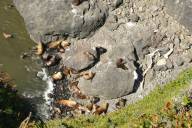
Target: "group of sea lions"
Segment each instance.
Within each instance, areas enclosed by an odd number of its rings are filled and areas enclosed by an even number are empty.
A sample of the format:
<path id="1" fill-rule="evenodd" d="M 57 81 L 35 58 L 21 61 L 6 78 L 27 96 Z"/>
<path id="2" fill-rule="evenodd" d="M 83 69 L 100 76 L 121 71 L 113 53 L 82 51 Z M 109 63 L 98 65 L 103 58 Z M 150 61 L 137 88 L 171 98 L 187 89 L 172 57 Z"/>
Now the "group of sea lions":
<path id="1" fill-rule="evenodd" d="M 87 112 L 85 113 L 99 114 L 106 113 L 108 108 L 108 103 L 104 103 L 100 105 L 95 104 L 99 101 L 98 98 L 94 97 L 87 96 L 82 93 L 78 87 L 79 82 L 78 82 L 77 78 L 78 79 L 81 77 L 86 80 L 92 80 L 96 74 L 97 73 L 95 73 L 91 71 L 78 71 L 72 68 L 64 66 L 63 64 L 60 64 L 59 69 L 59 71 L 57 71 L 50 75 L 54 83 L 57 83 L 57 81 L 60 81 L 66 78 L 71 78 L 74 74 L 76 77 L 69 81 L 68 88 L 70 91 L 73 97 L 77 99 L 85 99 L 90 100 L 90 104 L 85 105 L 85 106 L 78 103 L 77 102 L 70 99 L 65 99 L 61 98 L 56 100 L 54 103 L 59 105 L 60 106 L 64 106 L 70 108 L 75 111 L 79 111 L 82 113 Z M 70 47 L 71 42 L 70 44 L 68 41 L 64 40 L 60 40 L 56 41 L 53 41 L 46 45 L 42 43 L 38 43 L 37 46 L 32 50 L 36 53 L 35 54 L 41 57 L 46 67 L 51 67 L 56 65 L 59 64 L 60 58 L 58 52 L 62 52 L 60 53 L 64 54 L 66 48 Z M 55 51 L 55 53 L 54 54 L 50 54 L 49 51 Z M 56 108 L 57 112 L 61 112 L 58 107 L 57 110 Z M 48 96 L 53 97 L 54 94 L 51 94 Z M 87 54 L 89 53 L 84 53 Z"/>
<path id="2" fill-rule="evenodd" d="M 43 61 L 45 66 L 48 68 L 57 65 L 59 70 L 51 74 L 50 74 L 52 79 L 54 83 L 56 83 L 65 79 L 69 80 L 68 85 L 67 87 L 71 94 L 72 98 L 84 100 L 88 100 L 91 102 L 90 103 L 83 105 L 82 105 L 75 101 L 71 99 L 59 98 L 55 98 L 54 104 L 58 104 L 56 105 L 61 106 L 67 107 L 74 111 L 81 113 L 79 114 L 86 113 L 100 115 L 100 114 L 104 114 L 108 111 L 109 104 L 105 102 L 98 105 L 98 102 L 100 102 L 100 98 L 96 97 L 88 96 L 82 93 L 78 86 L 79 82 L 78 79 L 81 77 L 86 80 L 93 80 L 96 74 L 95 72 L 89 71 L 78 71 L 75 69 L 66 66 L 61 63 L 60 62 L 61 58 L 60 56 L 61 54 L 65 54 L 65 50 L 70 47 L 71 43 L 65 40 L 56 40 L 58 41 L 54 41 L 47 44 L 39 43 L 37 45 L 33 50 L 35 54 L 41 57 Z M 116 60 L 116 67 L 125 70 L 129 69 L 126 66 L 126 61 L 121 58 Z M 119 99 L 119 100 L 116 104 L 116 108 L 120 108 L 124 107 L 126 103 L 126 99 Z M 88 52 L 84 53 L 91 59 L 95 59 L 93 54 Z M 58 114 L 62 113 L 61 108 L 55 107 L 54 109 L 56 112 Z M 103 49 L 99 47 L 96 49 L 102 50 L 100 52 L 104 53 Z M 64 93 L 63 89 L 61 86 L 60 92 Z M 48 96 L 53 97 L 54 94 L 51 94 Z M 50 52 L 50 51 L 54 51 L 55 52 Z"/>

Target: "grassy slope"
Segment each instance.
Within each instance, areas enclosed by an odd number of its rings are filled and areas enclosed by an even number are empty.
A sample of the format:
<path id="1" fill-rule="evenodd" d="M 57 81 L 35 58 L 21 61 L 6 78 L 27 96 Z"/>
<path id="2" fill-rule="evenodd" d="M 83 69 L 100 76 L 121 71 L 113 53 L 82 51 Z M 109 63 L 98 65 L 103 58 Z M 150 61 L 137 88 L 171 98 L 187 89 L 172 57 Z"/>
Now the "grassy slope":
<path id="1" fill-rule="evenodd" d="M 138 122 L 138 117 L 143 114 L 150 114 L 155 113 L 161 110 L 166 102 L 171 100 L 174 96 L 178 95 L 182 89 L 186 89 L 190 84 L 189 82 L 191 81 L 192 77 L 192 68 L 183 72 L 179 75 L 177 79 L 165 85 L 164 88 L 157 88 L 142 100 L 138 101 L 138 102 L 116 112 L 111 113 L 106 116 L 97 116 L 83 117 L 83 116 L 79 118 L 71 119 L 56 120 L 50 121 L 44 126 L 42 127 L 55 128 L 56 128 L 60 126 L 65 125 L 69 127 L 76 128 L 86 127 L 89 128 L 95 127 L 96 128 L 106 128 L 114 126 L 126 128 L 129 127 L 133 127 L 135 123 L 136 125 Z"/>

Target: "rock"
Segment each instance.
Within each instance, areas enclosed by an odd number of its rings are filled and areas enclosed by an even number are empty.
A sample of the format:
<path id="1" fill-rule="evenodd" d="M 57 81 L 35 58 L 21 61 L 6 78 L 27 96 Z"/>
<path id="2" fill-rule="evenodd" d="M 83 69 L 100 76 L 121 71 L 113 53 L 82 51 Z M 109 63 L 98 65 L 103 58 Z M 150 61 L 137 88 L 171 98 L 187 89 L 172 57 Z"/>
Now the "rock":
<path id="1" fill-rule="evenodd" d="M 128 18 L 129 21 L 134 22 L 138 22 L 140 18 L 137 14 L 131 14 Z"/>
<path id="2" fill-rule="evenodd" d="M 133 91 L 135 87 L 135 81 L 138 77 L 137 71 L 136 73 L 137 68 L 135 65 L 136 59 L 136 55 L 134 46 L 133 46 L 129 37 L 133 36 L 131 32 L 127 35 L 127 30 L 120 26 L 115 32 L 110 32 L 107 28 L 103 27 L 91 38 L 82 40 L 76 42 L 76 47 L 79 47 L 79 49 L 86 49 L 86 47 L 91 48 L 98 46 L 102 47 L 108 50 L 105 53 L 101 55 L 98 63 L 90 69 L 91 71 L 96 73 L 92 81 L 81 78 L 79 80 L 79 84 L 78 86 L 81 91 L 85 94 L 91 96 L 97 96 L 104 99 L 111 99 L 123 96 L 133 92 Z M 126 63 L 125 64 L 128 69 L 129 70 L 124 70 L 120 68 L 117 68 L 116 64 L 116 60 L 120 58 L 124 59 Z M 78 55 L 78 54 L 74 52 L 70 53 L 74 55 L 70 55 L 70 56 L 74 56 Z M 142 29 L 138 29 L 134 31 L 139 31 Z M 72 50 L 74 46 L 71 46 Z M 80 47 L 80 46 L 84 46 L 85 47 Z M 138 38 L 134 38 L 135 40 Z M 69 57 L 68 62 L 70 59 Z"/>
<path id="3" fill-rule="evenodd" d="M 112 4 L 113 9 L 118 8 L 123 2 L 123 0 L 114 0 Z"/>
<path id="4" fill-rule="evenodd" d="M 179 22 L 192 32 L 192 23 L 191 25 L 192 19 L 192 10 L 191 5 L 192 7 L 192 1 L 190 0 L 184 0 L 186 1 L 178 0 L 164 0 L 165 4 L 166 2 L 167 12 L 172 16 Z"/>
<path id="5" fill-rule="evenodd" d="M 164 58 L 161 59 L 157 61 L 157 66 L 167 65 L 166 64 L 166 59 Z"/>
<path id="6" fill-rule="evenodd" d="M 82 2 L 79 6 L 73 6 L 70 0 L 68 2 L 67 0 L 63 1 L 58 0 L 54 1 L 46 0 L 34 0 L 32 1 L 14 0 L 14 5 L 15 3 L 16 7 L 20 13 L 23 17 L 28 31 L 31 37 L 35 42 L 39 42 L 41 41 L 45 43 L 50 42 L 51 42 L 53 37 L 55 38 L 55 36 L 59 37 L 63 37 L 67 36 L 83 38 L 89 35 L 101 26 L 103 25 L 107 17 L 108 13 L 108 8 L 106 4 L 105 5 L 103 1 L 98 0 L 92 1 L 86 1 Z"/>
<path id="7" fill-rule="evenodd" d="M 174 64 L 178 67 L 183 65 L 184 63 L 184 62 L 183 58 L 179 57 L 177 57 L 173 60 L 174 62 Z"/>

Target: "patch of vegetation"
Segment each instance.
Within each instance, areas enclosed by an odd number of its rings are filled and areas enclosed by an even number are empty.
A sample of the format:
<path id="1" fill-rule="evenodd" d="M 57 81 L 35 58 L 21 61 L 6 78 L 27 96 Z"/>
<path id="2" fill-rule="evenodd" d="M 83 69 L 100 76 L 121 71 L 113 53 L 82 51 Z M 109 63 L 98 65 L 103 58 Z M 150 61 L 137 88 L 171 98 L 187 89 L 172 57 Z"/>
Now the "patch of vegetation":
<path id="1" fill-rule="evenodd" d="M 134 104 L 132 104 L 118 111 L 108 114 L 105 116 L 82 116 L 78 118 L 70 119 L 62 119 L 52 120 L 48 122 L 44 125 L 38 125 L 38 124 L 34 127 L 51 128 L 57 128 L 61 127 L 74 128 L 109 128 L 120 127 L 124 128 L 131 127 L 141 127 L 145 128 L 153 126 L 152 125 L 152 120 L 151 115 L 155 115 L 159 112 L 163 112 L 161 110 L 163 109 L 165 104 L 172 100 L 172 98 L 180 94 L 181 90 L 187 89 L 188 88 L 190 84 L 189 83 L 192 79 L 192 68 L 183 72 L 179 75 L 177 79 L 167 84 L 163 87 L 158 87 L 142 100 L 141 100 Z M 184 117 L 187 121 L 190 112 L 185 112 L 180 115 L 177 114 L 175 110 L 171 108 L 168 112 L 163 113 L 159 113 L 159 114 L 157 118 L 160 119 L 161 115 L 164 117 L 165 115 L 168 117 L 173 115 L 177 115 L 175 117 L 179 118 Z M 190 104 L 192 103 L 188 100 L 190 99 L 184 100 L 186 104 Z M 146 120 L 141 120 L 142 115 L 143 116 L 146 115 Z M 160 121 L 157 122 L 159 122 L 157 126 L 160 126 Z M 169 113 L 174 113 L 170 116 Z M 176 118 L 172 118 L 171 121 L 172 121 Z M 188 124 L 185 125 L 188 126 Z"/>
<path id="2" fill-rule="evenodd" d="M 165 128 L 169 127 L 174 128 L 191 128 L 192 126 L 192 95 L 187 96 L 187 95 L 183 97 L 183 103 L 185 104 L 176 104 L 171 102 L 167 102 L 164 107 L 161 111 L 156 113 L 156 114 L 145 115 L 145 114 L 140 117 L 139 119 L 141 123 L 138 126 L 142 128 Z"/>

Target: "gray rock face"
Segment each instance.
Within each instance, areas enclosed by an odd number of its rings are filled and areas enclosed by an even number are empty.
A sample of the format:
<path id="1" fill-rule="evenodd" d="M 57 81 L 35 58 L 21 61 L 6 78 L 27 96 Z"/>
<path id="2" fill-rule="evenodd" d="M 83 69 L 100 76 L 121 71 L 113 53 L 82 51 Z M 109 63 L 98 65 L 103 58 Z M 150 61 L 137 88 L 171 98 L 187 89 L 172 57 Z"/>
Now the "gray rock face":
<path id="1" fill-rule="evenodd" d="M 81 78 L 79 80 L 79 84 L 78 86 L 84 95 L 85 94 L 91 96 L 98 96 L 104 99 L 111 99 L 123 96 L 133 92 L 137 88 L 135 82 L 138 77 L 137 68 L 135 64 L 138 58 L 137 57 L 141 58 L 141 57 L 145 52 L 144 47 L 151 45 L 149 39 L 152 34 L 151 28 L 145 29 L 141 24 L 141 26 L 137 24 L 133 24 L 134 26 L 127 24 L 120 25 L 115 31 L 111 30 L 110 26 L 113 27 L 114 22 L 111 22 L 111 19 L 107 19 L 106 24 L 95 33 L 91 38 L 83 39 L 76 41 L 71 45 L 69 50 L 68 50 L 62 55 L 62 59 L 63 63 L 69 67 L 72 67 L 78 70 L 82 70 L 88 67 L 92 67 L 88 70 L 96 73 L 96 74 L 92 81 Z M 128 70 L 124 70 L 120 68 L 117 68 L 116 63 L 119 58 L 123 58 L 126 62 L 125 66 L 129 69 Z M 100 61 L 95 61 L 91 60 L 84 54 L 87 50 L 96 57 Z M 98 56 L 96 48 L 99 47 L 106 49 L 107 51 L 102 54 Z M 139 51 L 138 46 L 142 46 Z M 141 44 L 138 40 L 142 40 Z M 137 53 L 134 52 L 138 49 Z"/>
<path id="2" fill-rule="evenodd" d="M 182 24 L 188 29 L 192 32 L 192 1 L 190 0 L 164 0 L 166 4 L 168 13 L 173 16 L 174 16 L 177 21 L 178 21 Z"/>
<path id="3" fill-rule="evenodd" d="M 63 37 L 67 36 L 83 38 L 87 36 L 98 28 L 103 25 L 108 14 L 108 8 L 102 1 L 98 0 L 94 0 L 84 1 L 78 6 L 76 6 L 72 5 L 72 1 L 70 0 L 14 0 L 14 2 L 21 15 L 22 15 L 26 24 L 27 29 L 32 39 L 36 42 L 42 41 L 43 42 L 49 42 L 56 39 L 53 37 Z"/>

